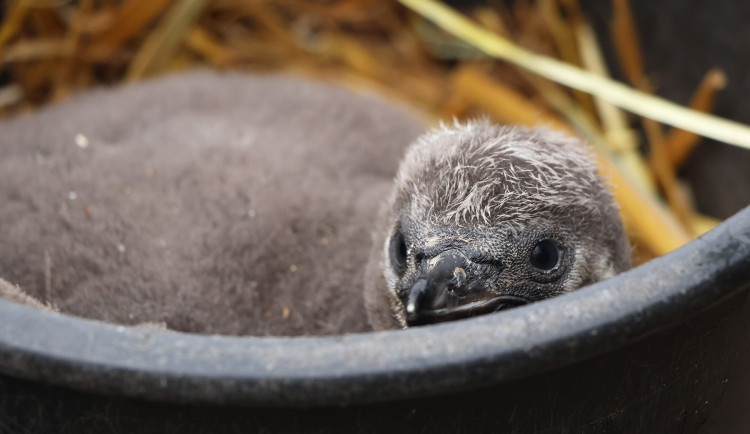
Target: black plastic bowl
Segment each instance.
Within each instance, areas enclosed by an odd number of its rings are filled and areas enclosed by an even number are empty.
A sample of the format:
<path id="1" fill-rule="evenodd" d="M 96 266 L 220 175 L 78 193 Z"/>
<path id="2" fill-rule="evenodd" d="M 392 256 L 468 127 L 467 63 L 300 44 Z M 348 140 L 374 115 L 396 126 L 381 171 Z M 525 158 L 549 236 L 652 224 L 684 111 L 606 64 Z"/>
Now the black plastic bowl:
<path id="1" fill-rule="evenodd" d="M 560 297 L 497 314 L 409 330 L 330 337 L 288 338 L 241 338 L 148 331 L 85 320 L 0 301 L 0 432 L 254 432 L 298 431 L 501 432 L 564 431 L 693 432 L 702 428 L 712 432 L 748 432 L 748 359 L 750 339 L 750 307 L 746 302 L 750 279 L 750 208 L 746 208 L 710 233 L 669 254 L 609 280 Z"/>

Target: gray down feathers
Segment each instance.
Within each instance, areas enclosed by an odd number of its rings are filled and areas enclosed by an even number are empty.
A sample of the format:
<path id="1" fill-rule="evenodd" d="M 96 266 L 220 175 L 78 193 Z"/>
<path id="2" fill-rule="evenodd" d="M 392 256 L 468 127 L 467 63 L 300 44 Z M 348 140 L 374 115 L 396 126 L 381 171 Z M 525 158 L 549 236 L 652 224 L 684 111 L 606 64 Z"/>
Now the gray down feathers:
<path id="1" fill-rule="evenodd" d="M 115 89 L 94 91 L 37 113 L 0 122 L 0 277 L 45 302 L 45 251 L 50 257 L 52 299 L 48 301 L 66 313 L 123 324 L 164 323 L 173 330 L 236 335 L 290 335 L 359 332 L 368 328 L 362 297 L 362 284 L 377 208 L 390 187 L 402 150 L 423 130 L 416 118 L 378 99 L 296 79 L 198 72 Z M 85 136 L 88 147 L 77 145 L 78 134 Z"/>

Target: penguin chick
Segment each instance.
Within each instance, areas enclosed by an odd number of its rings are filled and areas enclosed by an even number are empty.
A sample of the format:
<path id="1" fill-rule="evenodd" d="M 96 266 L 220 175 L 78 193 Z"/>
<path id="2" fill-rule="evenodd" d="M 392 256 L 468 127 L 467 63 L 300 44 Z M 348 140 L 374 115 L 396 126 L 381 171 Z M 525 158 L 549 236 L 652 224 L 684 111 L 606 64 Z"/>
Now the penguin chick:
<path id="1" fill-rule="evenodd" d="M 484 313 L 552 296 L 607 277 L 628 267 L 629 252 L 612 200 L 585 151 L 573 140 L 542 129 L 500 128 L 482 120 L 426 133 L 409 148 L 399 167 L 399 159 L 423 129 L 418 119 L 379 99 L 289 77 L 260 77 L 202 71 L 82 95 L 29 116 L 0 121 L 0 277 L 11 283 L 0 296 L 34 305 L 24 294 L 53 303 L 61 312 L 121 324 L 149 324 L 178 331 L 240 335 L 342 334 L 368 330 L 367 317 L 375 328 L 396 328 Z M 40 266 L 48 256 L 50 268 Z M 371 232 L 378 233 L 371 248 Z"/>
<path id="2" fill-rule="evenodd" d="M 369 262 L 365 287 L 366 306 L 371 324 L 377 329 L 404 327 L 451 320 L 502 310 L 559 295 L 612 276 L 631 267 L 630 248 L 613 199 L 587 149 L 576 140 L 544 128 L 503 127 L 479 120 L 449 127 L 445 126 L 422 135 L 407 151 L 398 171 L 392 191 L 381 213 L 379 228 Z"/>

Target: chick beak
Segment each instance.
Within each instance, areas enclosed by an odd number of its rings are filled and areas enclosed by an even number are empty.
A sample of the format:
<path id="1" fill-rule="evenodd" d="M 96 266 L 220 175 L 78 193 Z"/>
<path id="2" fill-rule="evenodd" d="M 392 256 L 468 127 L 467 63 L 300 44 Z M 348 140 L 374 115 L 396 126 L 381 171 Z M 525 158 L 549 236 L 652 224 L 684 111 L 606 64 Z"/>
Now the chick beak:
<path id="1" fill-rule="evenodd" d="M 413 326 L 453 320 L 488 313 L 529 303 L 527 299 L 509 295 L 500 295 L 488 288 L 481 276 L 476 276 L 469 274 L 473 268 L 469 260 L 463 255 L 457 251 L 448 251 L 431 260 L 433 264 L 423 277 L 416 281 L 409 290 L 405 302 L 407 325 Z"/>

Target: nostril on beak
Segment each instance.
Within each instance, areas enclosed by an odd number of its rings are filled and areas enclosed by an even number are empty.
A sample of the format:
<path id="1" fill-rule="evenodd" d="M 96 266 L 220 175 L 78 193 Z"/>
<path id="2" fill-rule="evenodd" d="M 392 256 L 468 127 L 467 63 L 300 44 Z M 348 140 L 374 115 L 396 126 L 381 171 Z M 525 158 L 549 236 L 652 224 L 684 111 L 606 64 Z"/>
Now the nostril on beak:
<path id="1" fill-rule="evenodd" d="M 446 282 L 447 288 L 450 292 L 458 296 L 462 296 L 466 294 L 468 290 L 466 284 L 467 278 L 467 274 L 464 268 L 460 267 L 455 267 L 452 274 L 453 274 L 452 278 Z"/>

